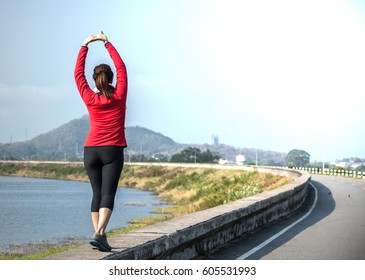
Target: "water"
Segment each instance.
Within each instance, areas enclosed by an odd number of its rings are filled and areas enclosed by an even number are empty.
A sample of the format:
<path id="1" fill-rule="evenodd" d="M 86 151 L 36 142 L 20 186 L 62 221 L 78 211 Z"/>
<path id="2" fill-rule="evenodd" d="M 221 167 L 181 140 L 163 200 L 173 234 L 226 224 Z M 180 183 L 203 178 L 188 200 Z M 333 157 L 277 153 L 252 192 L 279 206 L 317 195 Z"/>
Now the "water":
<path id="1" fill-rule="evenodd" d="M 94 234 L 90 216 L 91 188 L 89 183 L 69 181 L 0 176 L 0 250 L 12 244 L 38 243 L 43 241 L 50 242 L 71 238 L 84 241 Z M 118 188 L 113 213 L 106 231 L 126 226 L 130 220 L 140 217 L 149 216 L 154 209 L 162 208 L 167 205 L 162 204 L 158 196 L 148 192 L 127 188 Z"/>

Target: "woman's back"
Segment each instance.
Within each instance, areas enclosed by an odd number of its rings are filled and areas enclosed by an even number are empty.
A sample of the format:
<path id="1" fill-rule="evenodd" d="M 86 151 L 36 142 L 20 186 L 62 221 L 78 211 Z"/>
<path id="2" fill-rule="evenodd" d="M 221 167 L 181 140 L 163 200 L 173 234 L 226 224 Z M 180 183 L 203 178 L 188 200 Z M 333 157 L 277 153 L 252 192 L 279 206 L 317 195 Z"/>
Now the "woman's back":
<path id="1" fill-rule="evenodd" d="M 109 53 L 116 69 L 117 77 L 116 85 L 109 99 L 105 94 L 98 94 L 93 91 L 88 84 L 84 73 L 85 71 L 85 62 L 88 51 L 88 47 L 82 47 L 79 52 L 75 69 L 75 81 L 81 96 L 89 112 L 90 118 L 90 130 L 85 142 L 85 146 L 109 146 L 107 145 L 127 147 L 125 136 L 125 116 L 126 108 L 127 86 L 127 75 L 125 65 L 114 46 L 109 42 L 105 44 L 105 46 Z"/>

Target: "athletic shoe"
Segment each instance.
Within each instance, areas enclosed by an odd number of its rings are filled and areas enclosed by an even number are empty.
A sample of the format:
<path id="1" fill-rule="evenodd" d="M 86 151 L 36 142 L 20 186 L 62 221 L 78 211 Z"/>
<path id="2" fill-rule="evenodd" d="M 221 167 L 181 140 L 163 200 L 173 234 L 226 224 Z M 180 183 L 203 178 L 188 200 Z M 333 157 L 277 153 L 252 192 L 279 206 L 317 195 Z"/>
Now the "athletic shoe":
<path id="1" fill-rule="evenodd" d="M 96 232 L 93 236 L 92 240 L 90 242 L 91 245 L 102 251 L 109 252 L 111 251 L 111 248 L 107 241 L 106 235 L 101 235 L 97 233 Z"/>

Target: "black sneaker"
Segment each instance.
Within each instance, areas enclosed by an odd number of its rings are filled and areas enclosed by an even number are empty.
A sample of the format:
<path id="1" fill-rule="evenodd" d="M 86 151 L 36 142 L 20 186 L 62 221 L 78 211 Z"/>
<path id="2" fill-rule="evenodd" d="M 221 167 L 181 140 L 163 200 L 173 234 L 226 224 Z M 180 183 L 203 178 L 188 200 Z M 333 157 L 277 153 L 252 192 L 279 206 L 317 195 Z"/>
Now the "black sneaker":
<path id="1" fill-rule="evenodd" d="M 97 233 L 96 232 L 93 236 L 92 240 L 90 242 L 91 245 L 102 251 L 109 252 L 111 251 L 111 248 L 107 241 L 106 235 L 101 235 Z"/>

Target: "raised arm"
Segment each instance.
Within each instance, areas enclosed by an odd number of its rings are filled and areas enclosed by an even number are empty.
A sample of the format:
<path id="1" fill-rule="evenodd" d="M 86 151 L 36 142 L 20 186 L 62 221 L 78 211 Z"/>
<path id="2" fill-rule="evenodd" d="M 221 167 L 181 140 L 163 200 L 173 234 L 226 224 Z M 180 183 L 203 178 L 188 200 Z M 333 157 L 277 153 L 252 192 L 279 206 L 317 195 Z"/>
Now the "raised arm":
<path id="1" fill-rule="evenodd" d="M 94 102 L 95 96 L 94 92 L 92 90 L 88 84 L 87 80 L 85 76 L 85 66 L 86 58 L 88 51 L 88 44 L 95 41 L 102 40 L 100 35 L 97 35 L 91 34 L 84 40 L 82 46 L 79 51 L 77 58 L 75 67 L 74 72 L 74 76 L 77 88 L 82 98 L 86 104 L 90 104 Z"/>
<path id="2" fill-rule="evenodd" d="M 74 71 L 74 77 L 77 88 L 81 96 L 85 103 L 89 104 L 89 103 L 93 101 L 91 99 L 92 97 L 90 93 L 91 89 L 88 84 L 87 80 L 85 76 L 85 64 L 86 58 L 88 51 L 87 45 L 83 45 L 80 49 L 78 54 Z"/>
<path id="3" fill-rule="evenodd" d="M 115 48 L 108 40 L 107 36 L 101 31 L 99 38 L 104 42 L 106 49 L 107 49 L 116 69 L 116 90 L 117 94 L 119 94 L 126 95 L 127 91 L 128 82 L 127 79 L 127 73 L 125 64 L 120 56 L 118 52 Z"/>
<path id="4" fill-rule="evenodd" d="M 126 67 L 124 63 L 119 54 L 113 45 L 109 42 L 108 41 L 105 45 L 105 46 L 108 51 L 116 69 L 116 92 L 121 98 L 121 95 L 125 95 L 127 92 L 128 83 L 127 76 L 127 72 Z"/>

